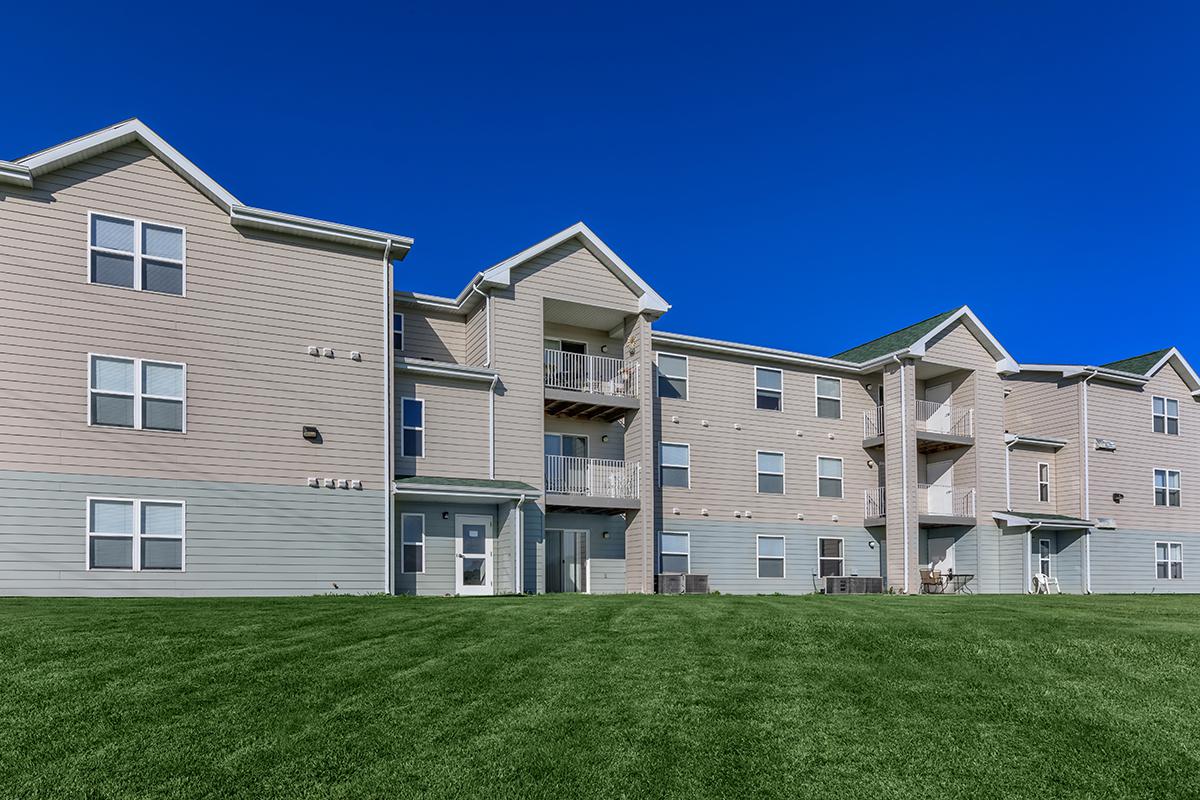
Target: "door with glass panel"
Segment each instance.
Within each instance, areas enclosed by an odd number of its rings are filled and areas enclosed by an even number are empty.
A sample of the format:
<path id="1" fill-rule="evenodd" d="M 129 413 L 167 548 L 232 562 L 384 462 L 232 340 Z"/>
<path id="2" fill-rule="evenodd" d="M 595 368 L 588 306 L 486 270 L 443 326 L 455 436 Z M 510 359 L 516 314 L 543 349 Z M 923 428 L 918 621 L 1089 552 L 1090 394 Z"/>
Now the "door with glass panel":
<path id="1" fill-rule="evenodd" d="M 565 434 L 544 434 L 544 441 L 546 476 L 546 491 L 550 493 L 588 495 L 587 462 L 590 441 L 586 436 Z"/>
<path id="2" fill-rule="evenodd" d="M 486 516 L 456 515 L 455 519 L 456 533 L 456 561 L 455 590 L 458 595 L 493 595 L 493 552 L 492 519 Z"/>
<path id="3" fill-rule="evenodd" d="M 950 382 L 925 387 L 925 395 L 927 420 L 926 427 L 930 432 L 947 433 L 952 433 L 952 411 L 949 403 L 952 392 L 952 386 Z"/>
<path id="4" fill-rule="evenodd" d="M 571 530 L 547 529 L 545 548 L 545 589 L 547 593 L 569 592 L 588 593 L 588 540 L 589 532 L 585 530 Z"/>

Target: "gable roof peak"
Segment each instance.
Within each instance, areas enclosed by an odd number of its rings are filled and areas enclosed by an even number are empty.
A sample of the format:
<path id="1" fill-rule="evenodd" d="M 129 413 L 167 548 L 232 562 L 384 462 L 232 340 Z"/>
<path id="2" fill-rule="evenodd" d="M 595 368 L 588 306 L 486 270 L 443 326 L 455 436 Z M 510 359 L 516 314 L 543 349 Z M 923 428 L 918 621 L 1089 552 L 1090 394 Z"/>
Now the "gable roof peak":
<path id="1" fill-rule="evenodd" d="M 1100 365 L 1102 368 L 1122 372 L 1139 375 L 1145 375 L 1156 367 L 1161 361 L 1175 350 L 1173 346 Z"/>

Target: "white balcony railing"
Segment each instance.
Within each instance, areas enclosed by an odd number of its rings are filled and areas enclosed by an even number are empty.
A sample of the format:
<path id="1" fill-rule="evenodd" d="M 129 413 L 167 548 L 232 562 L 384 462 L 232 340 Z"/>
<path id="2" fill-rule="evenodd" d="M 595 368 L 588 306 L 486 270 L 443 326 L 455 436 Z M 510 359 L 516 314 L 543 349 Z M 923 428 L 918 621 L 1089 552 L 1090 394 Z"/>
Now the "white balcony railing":
<path id="1" fill-rule="evenodd" d="M 546 455 L 545 460 L 545 490 L 547 494 L 561 494 L 604 498 L 639 499 L 639 464 L 615 460 L 594 459 L 568 456 Z"/>
<path id="2" fill-rule="evenodd" d="M 592 393 L 618 397 L 638 398 L 639 363 L 635 360 L 624 360 L 617 358 L 580 354 L 547 349 L 544 354 L 545 387 Z"/>
<path id="3" fill-rule="evenodd" d="M 973 437 L 973 409 L 956 407 L 949 403 L 939 403 L 917 399 L 915 411 L 917 430 L 968 437 Z"/>
<path id="4" fill-rule="evenodd" d="M 975 489 L 955 486 L 918 484 L 918 497 L 919 513 L 934 516 L 975 517 Z"/>
<path id="5" fill-rule="evenodd" d="M 864 426 L 863 439 L 869 439 L 883 434 L 884 430 L 884 409 L 883 405 L 876 405 L 873 410 L 864 411 Z"/>
<path id="6" fill-rule="evenodd" d="M 884 486 L 871 489 L 864 490 L 864 517 L 868 519 L 882 518 L 886 516 L 886 490 Z"/>

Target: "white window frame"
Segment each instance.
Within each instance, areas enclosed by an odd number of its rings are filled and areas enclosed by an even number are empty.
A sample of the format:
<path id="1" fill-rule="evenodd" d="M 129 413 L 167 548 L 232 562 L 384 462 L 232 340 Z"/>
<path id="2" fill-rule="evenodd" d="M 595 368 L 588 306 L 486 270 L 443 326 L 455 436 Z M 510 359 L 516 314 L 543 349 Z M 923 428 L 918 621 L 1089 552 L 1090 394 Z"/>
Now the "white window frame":
<path id="1" fill-rule="evenodd" d="M 187 242 L 186 228 L 182 225 L 135 218 L 118 214 L 89 210 L 87 216 L 86 245 L 86 275 L 88 284 L 112 288 L 146 292 L 169 297 L 187 297 L 187 268 L 186 264 Z M 149 260 L 171 264 L 178 264 L 181 269 L 181 290 L 179 294 L 143 289 L 143 243 L 142 232 L 145 225 L 178 230 L 181 234 L 181 254 L 182 258 L 178 260 L 150 255 Z M 116 286 L 112 284 L 94 282 L 92 274 L 92 252 L 123 256 L 133 256 L 134 287 Z M 96 216 L 134 225 L 134 249 L 132 253 L 97 246 L 92 243 L 93 220 Z"/>
<path id="2" fill-rule="evenodd" d="M 844 386 L 841 378 L 837 377 L 822 375 L 814 375 L 814 416 L 821 419 L 840 420 L 843 418 L 843 406 Z M 838 404 L 838 416 L 833 418 L 827 417 L 821 417 L 819 411 L 819 403 L 820 399 L 837 400 Z M 838 392 L 838 397 L 834 397 L 820 394 L 819 386 L 821 380 L 837 381 L 839 387 Z"/>
<path id="3" fill-rule="evenodd" d="M 1051 539 L 1045 538 L 1038 538 L 1038 569 L 1040 573 L 1048 577 L 1053 577 L 1053 543 Z M 1043 556 L 1042 545 L 1045 545 L 1045 555 Z"/>
<path id="4" fill-rule="evenodd" d="M 756 534 L 756 574 L 759 579 L 766 579 L 781 580 L 787 578 L 786 536 L 782 535 L 778 535 Z M 764 556 L 761 552 L 761 541 L 764 539 L 777 539 L 783 542 L 783 556 Z M 783 570 L 782 576 L 763 576 L 761 573 L 761 565 L 763 560 L 782 562 Z"/>
<path id="5" fill-rule="evenodd" d="M 763 494 L 781 496 L 786 495 L 786 454 L 781 451 L 756 450 L 756 494 Z M 782 478 L 783 491 L 779 493 L 769 492 L 762 492 L 759 488 L 760 484 L 758 479 L 763 475 L 778 475 Z M 759 457 L 764 454 L 771 455 L 778 455 L 781 459 L 783 470 L 780 472 L 763 471 L 760 466 Z"/>
<path id="6" fill-rule="evenodd" d="M 822 580 L 826 577 L 846 577 L 845 560 L 845 541 L 844 537 L 819 536 L 816 543 L 817 553 L 817 579 Z M 835 558 L 831 557 L 826 557 L 822 555 L 821 543 L 827 540 L 834 540 L 839 542 L 839 557 Z M 840 565 L 839 574 L 836 576 L 824 576 L 821 567 L 823 561 L 837 561 Z"/>
<path id="7" fill-rule="evenodd" d="M 845 499 L 845 486 L 844 459 L 840 457 L 836 457 L 817 454 L 816 486 L 817 490 L 816 496 L 820 500 L 834 500 Z M 822 478 L 820 471 L 820 462 L 824 460 L 838 461 L 841 465 L 841 478 L 826 477 L 827 480 L 838 480 L 841 488 L 841 494 L 836 497 L 822 495 L 820 492 L 820 482 Z"/>
<path id="8" fill-rule="evenodd" d="M 428 445 L 426 419 L 426 404 L 423 398 L 412 396 L 401 397 L 401 411 L 400 420 L 401 436 L 400 441 L 402 458 L 411 458 L 420 460 L 425 458 L 428 450 Z M 421 426 L 415 426 L 405 424 L 404 401 L 415 401 L 421 405 Z M 404 432 L 408 430 L 416 430 L 421 432 L 421 456 L 409 455 L 406 451 Z"/>
<path id="9" fill-rule="evenodd" d="M 782 413 L 784 409 L 783 398 L 784 374 L 782 369 L 755 366 L 755 381 L 754 406 L 755 410 L 761 410 L 776 413 Z M 771 372 L 779 374 L 779 389 L 761 386 L 759 382 L 759 372 Z M 771 395 L 778 395 L 779 401 L 779 409 L 771 409 L 763 408 L 758 405 L 759 396 L 761 392 L 765 392 Z"/>
<path id="10" fill-rule="evenodd" d="M 103 496 L 86 496 L 85 505 L 84 571 L 123 573 L 137 572 L 162 573 L 179 573 L 186 572 L 186 501 L 171 499 L 116 497 Z M 91 567 L 91 542 L 93 538 L 126 538 L 126 535 L 94 532 L 93 502 L 108 502 L 131 503 L 133 507 L 133 522 L 132 531 L 130 535 L 132 551 L 131 569 L 109 567 Z M 142 529 L 142 508 L 143 504 L 180 506 L 181 512 L 180 533 L 178 537 L 158 534 L 143 536 Z M 180 539 L 180 569 L 154 569 L 142 570 L 141 545 L 143 538 L 154 540 L 169 540 Z"/>
<path id="11" fill-rule="evenodd" d="M 659 468 L 657 476 L 660 488 L 673 489 L 682 489 L 686 487 L 670 486 L 664 486 L 662 479 L 662 470 L 664 466 L 679 469 L 685 468 L 684 465 L 665 465 L 663 459 L 663 446 L 684 447 L 687 453 L 687 462 L 686 466 L 688 483 L 686 489 L 691 489 L 690 443 L 659 441 L 658 464 Z"/>
<path id="12" fill-rule="evenodd" d="M 1157 508 L 1182 508 L 1182 477 L 1181 470 L 1177 469 L 1159 468 L 1153 468 L 1153 506 Z M 1157 503 L 1157 493 L 1158 487 L 1156 482 L 1157 474 L 1161 472 L 1165 473 L 1164 478 L 1165 504 L 1161 505 Z M 1174 489 L 1170 488 L 1170 478 L 1173 473 L 1178 477 L 1178 488 Z M 1176 492 L 1179 500 L 1178 504 L 1174 505 L 1170 504 L 1170 497 L 1172 491 Z"/>
<path id="13" fill-rule="evenodd" d="M 688 356 L 669 352 L 655 352 L 655 365 L 657 374 L 654 384 L 654 390 L 655 396 L 661 397 L 659 390 L 659 384 L 662 376 L 661 367 L 659 363 L 659 358 L 663 355 L 670 357 L 683 359 L 685 363 L 685 374 L 682 379 L 684 383 L 684 392 L 682 398 L 662 398 L 669 400 L 688 401 L 690 398 L 690 360 Z M 673 379 L 680 380 L 678 377 Z"/>
<path id="14" fill-rule="evenodd" d="M 1039 502 L 1050 502 L 1050 467 L 1049 462 L 1037 462 L 1037 476 L 1038 498 Z M 1043 480 L 1042 475 L 1043 467 L 1045 470 L 1045 479 Z"/>
<path id="15" fill-rule="evenodd" d="M 393 323 L 392 328 L 393 350 L 396 352 L 404 352 L 406 343 L 405 320 L 404 314 L 400 312 L 393 312 Z M 395 342 L 397 334 L 400 336 L 400 344 L 396 347 Z M 400 326 L 397 329 L 397 320 Z"/>
<path id="16" fill-rule="evenodd" d="M 1184 575 L 1183 569 L 1182 542 L 1176 541 L 1155 541 L 1154 558 L 1155 580 L 1182 580 Z M 1160 545 L 1166 545 L 1166 561 L 1161 561 L 1157 556 L 1158 549 Z M 1158 565 L 1165 563 L 1167 567 L 1165 578 L 1159 578 L 1157 571 Z M 1171 565 L 1178 562 L 1180 569 L 1180 574 L 1178 578 L 1172 577 Z M 1173 547 L 1178 549 L 1179 556 L 1177 560 L 1171 557 Z"/>
<path id="17" fill-rule="evenodd" d="M 683 574 L 690 574 L 690 532 L 665 529 L 659 532 L 659 546 L 658 573 L 662 575 L 662 555 L 685 556 L 687 559 L 687 568 Z M 686 553 L 675 551 L 664 551 L 662 534 L 686 537 L 688 544 Z"/>
<path id="18" fill-rule="evenodd" d="M 562 450 L 562 438 L 567 437 L 575 439 L 584 439 L 586 442 L 586 447 L 588 455 L 582 458 L 588 459 L 592 459 L 591 434 L 583 433 L 566 433 L 560 432 L 548 431 L 543 433 L 543 449 L 545 449 L 545 438 L 552 437 L 559 439 L 559 454 L 544 453 L 545 456 L 556 455 L 561 456 Z"/>
<path id="19" fill-rule="evenodd" d="M 401 514 L 400 544 L 401 552 L 401 574 L 425 574 L 427 567 L 427 559 L 426 542 L 427 532 L 426 517 L 425 513 L 405 512 Z M 421 519 L 421 539 L 419 544 L 406 542 L 404 536 L 405 520 L 410 517 L 417 517 Z M 421 547 L 421 570 L 408 570 L 407 560 L 405 556 L 406 547 Z"/>
<path id="20" fill-rule="evenodd" d="M 171 434 L 187 434 L 187 364 L 180 362 L 172 362 L 156 359 L 145 359 L 128 356 L 89 352 L 87 356 L 87 410 L 88 426 L 118 430 L 149 430 L 154 433 Z M 134 393 L 98 390 L 93 387 L 93 364 L 95 359 L 108 359 L 132 362 L 134 372 Z M 117 425 L 106 425 L 93 421 L 93 394 L 127 397 L 132 397 L 134 404 L 134 424 L 131 428 Z M 171 397 L 143 393 L 143 365 L 181 367 L 182 393 L 181 397 Z M 177 401 L 181 402 L 181 429 L 177 431 L 155 428 L 150 430 L 143 427 L 143 399 L 155 399 Z"/>
<path id="21" fill-rule="evenodd" d="M 1152 433 L 1160 433 L 1154 430 L 1153 422 L 1161 417 L 1163 420 L 1163 426 L 1162 435 L 1175 436 L 1179 436 L 1179 404 L 1177 400 L 1163 396 L 1152 396 Z M 1157 413 L 1154 408 L 1155 402 L 1161 400 L 1163 404 L 1163 414 Z M 1173 419 L 1176 423 L 1176 430 L 1174 434 L 1169 431 L 1169 421 Z M 1175 414 L 1169 414 L 1169 403 L 1175 403 Z"/>

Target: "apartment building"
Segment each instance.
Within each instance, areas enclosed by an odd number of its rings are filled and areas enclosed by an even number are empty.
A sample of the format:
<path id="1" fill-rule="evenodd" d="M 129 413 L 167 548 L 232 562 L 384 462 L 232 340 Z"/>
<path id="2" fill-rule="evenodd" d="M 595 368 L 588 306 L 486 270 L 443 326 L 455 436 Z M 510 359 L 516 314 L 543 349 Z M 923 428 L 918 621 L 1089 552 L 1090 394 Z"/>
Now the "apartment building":
<path id="1" fill-rule="evenodd" d="M 473 276 L 455 298 L 392 290 L 389 266 L 411 247 L 411 239 L 245 207 L 140 122 L 133 120 L 0 167 L 0 322 L 11 346 L 0 354 L 0 395 L 9 446 L 0 453 L 0 592 L 11 594 L 213 594 L 387 592 L 421 595 L 654 591 L 658 575 L 705 575 L 710 589 L 731 593 L 820 592 L 830 576 L 882 577 L 891 591 L 919 593 L 930 569 L 949 577 L 946 589 L 1025 593 L 1047 574 L 1066 592 L 1195 592 L 1200 582 L 1183 560 L 1200 549 L 1200 506 L 1188 499 L 1186 476 L 1200 474 L 1199 379 L 1175 348 L 1101 365 L 1018 363 L 968 307 L 959 307 L 827 357 L 664 332 L 668 303 L 585 224 L 578 223 Z"/>

